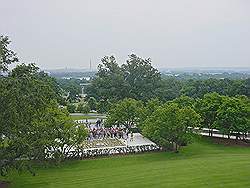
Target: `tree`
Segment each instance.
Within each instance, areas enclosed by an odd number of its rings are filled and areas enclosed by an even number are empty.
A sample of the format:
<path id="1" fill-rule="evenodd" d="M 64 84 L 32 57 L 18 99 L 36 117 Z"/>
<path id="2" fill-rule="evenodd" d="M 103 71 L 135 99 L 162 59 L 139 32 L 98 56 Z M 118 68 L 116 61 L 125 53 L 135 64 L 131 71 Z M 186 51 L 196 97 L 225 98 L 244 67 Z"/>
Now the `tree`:
<path id="1" fill-rule="evenodd" d="M 67 99 L 70 101 L 68 102 L 73 102 L 77 100 L 78 96 L 81 92 L 81 85 L 80 85 L 82 81 L 79 79 L 72 78 L 68 79 L 57 79 L 56 82 L 57 82 L 59 87 L 65 92 L 68 94 Z"/>
<path id="2" fill-rule="evenodd" d="M 241 95 L 239 94 L 244 95 L 250 98 L 250 78 L 247 79 L 243 81 L 244 83 L 241 89 L 242 93 L 238 93 L 238 95 Z"/>
<path id="3" fill-rule="evenodd" d="M 183 85 L 183 81 L 178 80 L 175 78 L 164 78 L 158 83 L 160 84 L 158 88 L 156 88 L 155 92 L 157 96 L 160 100 L 165 102 L 168 101 L 172 100 L 180 96 L 181 94 L 181 90 Z"/>
<path id="4" fill-rule="evenodd" d="M 45 126 L 48 127 L 48 131 L 54 132 L 50 135 L 52 141 L 48 144 L 47 145 L 46 150 L 47 152 L 45 154 L 52 159 L 54 159 L 58 162 L 59 162 L 68 158 L 68 156 L 69 152 L 73 149 L 77 149 L 82 143 L 85 139 L 87 135 L 87 130 L 84 126 L 80 126 L 74 123 L 71 119 L 67 113 L 68 112 L 51 110 L 49 114 L 50 121 L 49 121 L 51 125 L 53 124 L 53 126 Z M 44 121 L 45 116 L 41 119 Z"/>
<path id="5" fill-rule="evenodd" d="M 55 79 L 49 76 L 48 75 L 48 74 L 43 71 L 40 71 L 39 67 L 37 67 L 34 63 L 28 64 L 27 65 L 23 63 L 18 65 L 9 73 L 11 77 L 20 78 L 30 78 L 37 79 L 44 82 L 50 86 L 50 87 L 54 92 L 54 96 L 59 103 L 59 104 L 64 101 L 62 97 L 62 90 L 59 86 Z"/>
<path id="6" fill-rule="evenodd" d="M 112 105 L 111 101 L 109 100 L 101 99 L 97 104 L 96 108 L 98 113 L 107 113 L 111 107 Z"/>
<path id="7" fill-rule="evenodd" d="M 239 98 L 233 97 L 223 96 L 222 101 L 222 103 L 217 111 L 216 125 L 222 133 L 228 135 L 228 139 L 232 133 L 236 133 L 236 139 L 238 139 L 243 132 L 243 136 L 247 134 L 250 130 L 250 122 L 249 118 L 250 112 L 249 99 L 248 99 L 244 97 L 237 97 Z"/>
<path id="8" fill-rule="evenodd" d="M 65 133 L 68 139 L 66 144 L 70 146 L 74 143 L 78 143 L 75 138 L 75 133 L 71 133 L 68 131 L 74 131 L 75 125 L 69 117 L 69 114 L 59 108 L 56 99 L 55 91 L 54 91 L 49 82 L 39 76 L 39 69 L 33 65 L 23 65 L 18 66 L 7 76 L 0 78 L 0 157 L 0 166 L 1 174 L 6 174 L 10 168 L 20 168 L 21 164 L 27 162 L 30 160 L 46 160 L 46 150 L 54 145 L 59 141 L 62 142 L 64 138 L 62 135 L 58 134 L 58 131 Z M 29 159 L 27 160 L 19 160 L 21 159 Z"/>
<path id="9" fill-rule="evenodd" d="M 203 127 L 208 128 L 209 130 L 209 136 L 212 136 L 213 131 L 211 130 L 217 128 L 216 123 L 218 111 L 222 103 L 222 96 L 217 93 L 208 93 L 207 95 L 206 93 L 202 99 L 197 101 L 196 108 L 198 112 L 201 116 L 203 120 Z"/>
<path id="10" fill-rule="evenodd" d="M 194 109 L 195 107 L 195 103 L 196 103 L 195 99 L 192 98 L 187 96 L 180 96 L 180 97 L 173 99 L 175 100 L 170 101 L 170 103 L 174 103 L 178 105 L 178 107 L 182 108 L 185 107 L 189 107 Z"/>
<path id="11" fill-rule="evenodd" d="M 94 97 L 90 97 L 88 100 L 88 104 L 91 110 L 96 110 L 97 104 L 97 102 L 95 98 Z"/>
<path id="12" fill-rule="evenodd" d="M 73 104 L 68 104 L 67 107 L 68 112 L 70 113 L 74 113 L 76 110 L 76 106 Z"/>
<path id="13" fill-rule="evenodd" d="M 134 99 L 126 99 L 128 98 L 125 99 L 120 101 L 113 106 L 108 112 L 107 119 L 105 123 L 110 126 L 115 125 L 119 126 L 122 125 L 128 127 L 126 128 L 130 128 L 133 126 L 138 122 L 139 116 L 139 111 L 138 111 L 143 105 L 141 101 L 138 101 Z"/>
<path id="14" fill-rule="evenodd" d="M 107 57 L 109 56 L 105 56 L 101 61 L 102 63 L 98 65 L 98 71 L 95 78 L 92 81 L 90 85 L 86 87 L 86 91 L 89 97 L 93 97 L 97 99 L 98 101 L 103 99 L 104 100 L 112 99 L 113 100 L 118 100 L 122 99 L 126 97 L 126 83 L 124 79 L 124 73 L 121 68 L 116 61 L 115 57 L 113 56 Z"/>
<path id="15" fill-rule="evenodd" d="M 154 68 L 151 64 L 151 60 L 150 58 L 146 59 L 141 58 L 134 54 L 130 54 L 132 55 L 129 55 L 129 60 L 128 58 L 127 63 L 122 65 L 122 69 L 124 73 L 124 78 L 128 86 L 128 90 L 127 91 L 129 96 L 127 97 L 133 98 L 139 100 L 146 101 L 152 98 L 156 98 L 156 88 L 158 88 L 160 84 L 161 76 L 158 70 Z"/>
<path id="16" fill-rule="evenodd" d="M 248 79 L 244 80 L 231 80 L 227 78 L 225 79 L 215 79 L 209 78 L 211 79 L 200 80 L 196 80 L 190 79 L 192 80 L 184 80 L 183 82 L 183 86 L 181 90 L 181 94 L 194 98 L 201 98 L 206 94 L 215 92 L 221 95 L 235 96 L 238 95 L 245 95 L 249 96 L 249 93 L 247 89 L 249 86 Z"/>
<path id="17" fill-rule="evenodd" d="M 160 100 L 156 98 L 157 99 L 152 99 L 148 101 L 147 102 L 146 104 L 141 107 L 137 109 L 137 114 L 138 112 L 139 119 L 137 123 L 137 127 L 141 129 L 142 131 L 144 123 L 144 122 L 147 118 L 148 117 L 152 115 L 162 104 Z"/>
<path id="18" fill-rule="evenodd" d="M 119 66 L 114 56 L 107 57 L 107 56 L 102 59 L 102 63 L 98 65 L 98 71 L 95 78 L 93 79 L 91 83 L 86 89 L 88 96 L 96 98 L 98 101 L 102 99 L 105 100 L 117 101 L 126 98 L 132 98 L 145 101 L 156 97 L 156 90 L 160 85 L 161 76 L 157 69 L 154 68 L 151 64 L 151 59 L 143 59 L 133 54 L 132 53 L 126 63 L 120 66 Z"/>
<path id="19" fill-rule="evenodd" d="M 0 39 L 0 73 L 3 72 L 9 71 L 8 70 L 8 66 L 13 63 L 18 62 L 18 59 L 15 52 L 14 52 L 8 47 L 11 42 L 8 37 L 9 36 L 2 36 L 1 34 Z"/>
<path id="20" fill-rule="evenodd" d="M 199 126 L 200 122 L 200 117 L 192 108 L 188 107 L 180 108 L 175 104 L 168 104 L 160 107 L 150 116 L 145 120 L 143 131 L 142 131 L 144 135 L 150 138 L 157 143 L 165 148 L 169 148 L 177 152 L 180 146 L 187 143 L 191 140 L 191 129 L 188 127 L 195 127 Z"/>
<path id="21" fill-rule="evenodd" d="M 90 108 L 88 104 L 80 103 L 77 108 L 77 112 L 78 111 L 81 113 L 85 113 L 85 114 L 89 113 L 91 109 Z"/>

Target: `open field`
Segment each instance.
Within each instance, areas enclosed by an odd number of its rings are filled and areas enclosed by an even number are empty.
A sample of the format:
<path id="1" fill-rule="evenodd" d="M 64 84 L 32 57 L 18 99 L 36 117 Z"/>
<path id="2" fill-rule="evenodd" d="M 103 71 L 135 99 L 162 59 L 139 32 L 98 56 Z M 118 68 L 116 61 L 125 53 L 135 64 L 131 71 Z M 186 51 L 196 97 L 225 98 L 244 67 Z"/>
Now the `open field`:
<path id="1" fill-rule="evenodd" d="M 73 120 L 77 120 L 90 119 L 98 119 L 96 118 L 102 119 L 106 117 L 104 114 L 97 114 L 93 113 L 87 114 L 77 113 L 74 113 L 70 114 L 70 115 Z"/>
<path id="2" fill-rule="evenodd" d="M 33 177 L 28 173 L 24 173 L 19 176 L 13 173 L 7 178 L 13 182 L 11 187 L 16 188 L 51 188 L 58 187 L 62 188 L 95 187 L 163 187 L 188 188 L 186 187 L 194 188 L 207 187 L 211 188 L 222 187 L 233 188 L 246 187 L 250 187 L 250 147 L 239 147 L 225 146 L 214 144 L 204 138 L 198 139 L 192 144 L 186 147 L 182 148 L 178 154 L 167 152 L 142 154 L 123 156 L 118 156 L 107 158 L 101 158 L 94 160 L 75 161 L 64 164 L 59 167 L 47 168 L 39 168 L 37 171 L 37 176 Z"/>

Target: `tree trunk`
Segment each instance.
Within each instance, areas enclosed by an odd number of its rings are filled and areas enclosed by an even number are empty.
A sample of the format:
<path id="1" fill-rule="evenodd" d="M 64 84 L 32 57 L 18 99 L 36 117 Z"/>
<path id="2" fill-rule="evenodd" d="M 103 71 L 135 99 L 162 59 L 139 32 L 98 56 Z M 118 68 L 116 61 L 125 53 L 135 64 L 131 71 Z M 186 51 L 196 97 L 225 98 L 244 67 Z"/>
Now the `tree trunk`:
<path id="1" fill-rule="evenodd" d="M 174 153 L 178 153 L 178 144 L 174 142 L 173 143 L 173 150 L 176 152 Z"/>

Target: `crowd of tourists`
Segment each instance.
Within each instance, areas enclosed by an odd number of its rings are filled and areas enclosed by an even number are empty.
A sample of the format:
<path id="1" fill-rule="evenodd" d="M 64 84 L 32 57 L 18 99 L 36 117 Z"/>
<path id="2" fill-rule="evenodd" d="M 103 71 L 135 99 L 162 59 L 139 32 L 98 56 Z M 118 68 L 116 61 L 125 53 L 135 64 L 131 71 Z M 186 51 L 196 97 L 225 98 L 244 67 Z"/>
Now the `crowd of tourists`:
<path id="1" fill-rule="evenodd" d="M 89 133 L 87 139 L 89 141 L 91 141 L 97 139 L 111 138 L 124 139 L 126 140 L 130 138 L 130 141 L 133 141 L 133 134 L 128 128 L 124 127 L 119 127 L 115 126 L 109 127 L 104 127 L 103 122 L 103 121 L 98 119 L 94 125 L 91 125 L 91 123 L 87 121 L 86 120 L 85 124 L 88 129 Z"/>
<path id="2" fill-rule="evenodd" d="M 73 158 L 88 158 L 100 156 L 119 155 L 123 155 L 131 153 L 140 153 L 154 151 L 160 151 L 161 149 L 160 147 L 155 144 L 145 144 L 143 145 L 138 145 L 128 146 L 130 145 L 122 146 L 109 146 L 97 148 L 85 147 L 81 147 L 70 153 L 68 157 Z M 83 123 L 87 128 L 89 133 L 87 137 L 87 140 L 90 144 L 94 141 L 100 140 L 115 139 L 123 139 L 128 141 L 133 141 L 133 132 L 128 129 L 129 128 L 116 126 L 109 127 L 105 127 L 103 121 L 98 119 L 96 122 L 90 122 L 87 120 L 79 122 L 78 120 L 78 123 Z"/>
<path id="3" fill-rule="evenodd" d="M 93 127 L 95 128 L 89 128 L 89 131 L 88 140 L 99 139 L 110 138 L 127 139 L 128 139 L 129 135 L 129 130 L 125 128 L 114 128 L 116 127 L 107 128 L 103 127 L 99 128 Z M 130 134 L 131 136 L 131 133 Z"/>

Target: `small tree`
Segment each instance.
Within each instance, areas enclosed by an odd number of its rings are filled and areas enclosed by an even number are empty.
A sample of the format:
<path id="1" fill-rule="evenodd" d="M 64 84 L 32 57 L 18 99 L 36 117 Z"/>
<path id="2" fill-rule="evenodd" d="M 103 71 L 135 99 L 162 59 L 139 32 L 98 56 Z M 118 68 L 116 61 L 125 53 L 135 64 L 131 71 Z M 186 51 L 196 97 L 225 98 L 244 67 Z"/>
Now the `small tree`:
<path id="1" fill-rule="evenodd" d="M 228 135 L 229 139 L 232 132 L 237 133 L 236 138 L 238 139 L 242 132 L 244 135 L 250 131 L 250 125 L 249 116 L 250 112 L 249 101 L 247 103 L 247 99 L 238 97 L 240 98 L 223 96 L 223 98 L 222 103 L 217 112 L 218 113 L 216 121 L 216 124 L 221 132 L 224 134 Z"/>
<path id="2" fill-rule="evenodd" d="M 76 110 L 76 106 L 73 104 L 68 104 L 67 107 L 68 112 L 70 113 L 74 113 Z"/>
<path id="3" fill-rule="evenodd" d="M 209 130 L 209 135 L 212 136 L 213 131 L 211 130 L 216 128 L 216 124 L 215 122 L 217 118 L 218 109 L 220 108 L 222 101 L 222 96 L 217 93 L 211 93 L 204 95 L 204 97 L 200 100 L 197 101 L 197 103 L 196 108 L 203 120 L 203 127 L 208 128 Z"/>
<path id="4" fill-rule="evenodd" d="M 68 158 L 68 155 L 70 151 L 71 151 L 73 147 L 74 149 L 78 148 L 80 144 L 84 141 L 87 135 L 87 130 L 84 126 L 80 126 L 74 123 L 69 116 L 65 116 L 65 113 L 60 113 L 56 112 L 56 113 L 52 111 L 50 114 L 53 116 L 51 124 L 53 124 L 54 125 L 47 129 L 54 133 L 49 137 L 52 137 L 54 141 L 49 144 L 47 148 L 49 148 L 47 154 L 48 154 L 54 159 L 58 162 Z"/>
<path id="5" fill-rule="evenodd" d="M 80 103 L 77 108 L 77 111 L 81 113 L 85 113 L 86 114 L 90 112 L 90 108 L 88 104 Z"/>
<path id="6" fill-rule="evenodd" d="M 109 100 L 101 99 L 97 104 L 96 108 L 98 113 L 104 113 L 108 112 L 112 105 L 112 104 Z"/>
<path id="7" fill-rule="evenodd" d="M 96 110 L 97 102 L 95 98 L 94 97 L 90 97 L 88 100 L 88 104 L 91 110 Z"/>
<path id="8" fill-rule="evenodd" d="M 137 123 L 139 119 L 139 111 L 138 111 L 143 105 L 141 101 L 137 101 L 134 99 L 125 99 L 120 101 L 112 107 L 111 108 L 108 113 L 106 123 L 108 125 L 123 125 L 129 128 Z"/>
<path id="9" fill-rule="evenodd" d="M 200 117 L 192 108 L 188 107 L 180 108 L 175 104 L 170 104 L 163 107 L 159 107 L 152 115 L 147 118 L 144 124 L 143 133 L 146 136 L 150 138 L 157 143 L 162 146 L 166 148 L 171 149 L 177 152 L 180 146 L 187 143 L 191 140 L 191 132 L 189 127 L 194 127 L 199 126 L 200 122 Z"/>

